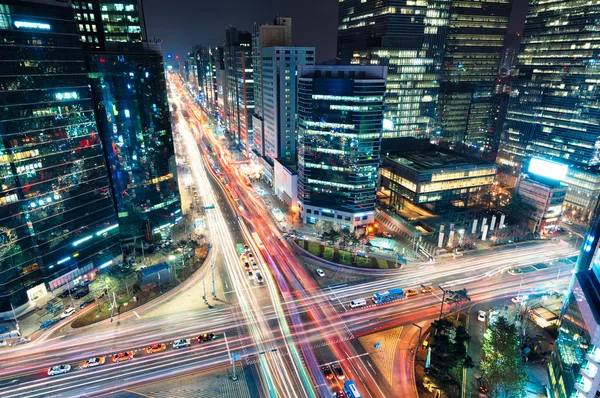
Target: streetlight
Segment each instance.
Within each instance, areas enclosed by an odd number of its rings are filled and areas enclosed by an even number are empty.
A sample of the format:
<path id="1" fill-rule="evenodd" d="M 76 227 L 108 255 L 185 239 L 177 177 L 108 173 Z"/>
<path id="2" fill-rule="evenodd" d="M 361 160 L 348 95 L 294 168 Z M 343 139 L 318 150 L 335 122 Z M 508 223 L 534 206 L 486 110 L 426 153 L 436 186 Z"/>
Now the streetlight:
<path id="1" fill-rule="evenodd" d="M 441 320 L 443 312 L 444 302 L 445 302 L 445 298 L 447 291 L 445 290 L 440 286 L 437 286 L 443 291 L 443 295 L 442 299 L 440 312 L 439 319 Z"/>

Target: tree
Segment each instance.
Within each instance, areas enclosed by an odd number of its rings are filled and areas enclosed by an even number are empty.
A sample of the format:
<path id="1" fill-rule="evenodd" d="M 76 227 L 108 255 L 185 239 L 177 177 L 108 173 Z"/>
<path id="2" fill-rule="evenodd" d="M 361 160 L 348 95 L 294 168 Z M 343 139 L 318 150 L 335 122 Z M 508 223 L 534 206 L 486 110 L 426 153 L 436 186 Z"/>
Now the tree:
<path id="1" fill-rule="evenodd" d="M 103 298 L 107 300 L 108 295 L 117 288 L 117 284 L 116 280 L 108 275 L 108 272 L 102 272 L 98 274 L 97 273 L 95 278 L 94 283 L 90 284 L 90 293 L 95 298 L 98 308 L 98 312 L 100 309 L 100 299 Z"/>
<path id="2" fill-rule="evenodd" d="M 457 312 L 457 319 L 462 307 L 463 302 L 472 301 L 468 294 L 467 289 L 463 289 L 456 291 L 448 291 L 447 293 L 449 297 L 446 298 L 446 302 L 450 304 L 455 304 L 456 307 L 458 307 Z"/>
<path id="3" fill-rule="evenodd" d="M 521 227 L 526 229 L 531 216 L 535 214 L 536 210 L 534 206 L 524 201 L 522 197 L 513 190 L 510 190 L 511 198 L 508 204 L 504 207 L 504 211 L 509 214 L 514 223 L 520 225 Z"/>
<path id="4" fill-rule="evenodd" d="M 519 347 L 518 332 L 516 326 L 508 322 L 506 318 L 500 316 L 495 322 L 490 325 L 484 336 L 483 351 L 483 356 L 480 365 L 482 376 L 487 382 L 491 397 L 496 398 L 512 398 L 520 397 L 523 393 L 526 376 Z"/>
<path id="5" fill-rule="evenodd" d="M 133 281 L 136 275 L 136 271 L 132 265 L 126 264 L 120 264 L 109 268 L 108 272 L 109 276 L 116 280 L 116 287 L 118 291 L 122 290 L 124 285 L 128 299 L 131 296 L 130 287 L 132 287 Z"/>

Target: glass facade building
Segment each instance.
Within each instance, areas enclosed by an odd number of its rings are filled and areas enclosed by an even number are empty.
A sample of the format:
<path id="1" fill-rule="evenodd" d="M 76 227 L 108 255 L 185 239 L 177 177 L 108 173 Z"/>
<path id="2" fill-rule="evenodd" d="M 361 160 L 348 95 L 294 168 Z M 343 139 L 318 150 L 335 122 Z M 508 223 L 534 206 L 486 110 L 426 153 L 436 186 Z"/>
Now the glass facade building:
<path id="1" fill-rule="evenodd" d="M 143 237 L 152 242 L 154 233 L 160 232 L 164 234 L 172 225 L 181 220 L 181 210 L 170 118 L 162 54 L 147 52 L 107 53 L 89 55 L 88 60 L 92 91 L 97 107 L 97 116 L 100 133 L 105 147 L 115 201 L 117 208 L 122 239 L 126 241 Z"/>
<path id="2" fill-rule="evenodd" d="M 141 0 L 73 0 L 72 3 L 81 41 L 84 48 L 92 50 L 104 49 L 106 43 L 139 43 L 143 41 L 145 36 L 142 4 Z"/>
<path id="3" fill-rule="evenodd" d="M 410 137 L 429 137 L 435 130 L 436 114 L 443 61 L 443 53 L 451 0 L 382 0 L 378 1 L 344 0 L 339 2 L 338 13 L 338 59 L 344 64 L 382 65 L 388 68 L 385 102 L 383 138 Z"/>
<path id="4" fill-rule="evenodd" d="M 226 31 L 226 38 L 224 46 L 224 57 L 226 93 L 226 105 L 225 126 L 241 150 L 249 155 L 253 143 L 252 115 L 254 111 L 253 72 L 252 62 L 251 33 L 247 32 L 241 32 L 231 26 Z"/>
<path id="5" fill-rule="evenodd" d="M 92 98 L 79 36 L 70 5 L 7 0 L 0 4 L 0 137 L 0 314 L 35 300 L 57 288 L 111 262 L 121 254 L 117 218 L 112 200 L 104 155 L 94 116 Z"/>
<path id="6" fill-rule="evenodd" d="M 501 164 L 520 169 L 529 156 L 544 157 L 564 162 L 581 173 L 597 174 L 600 161 L 600 109 L 597 105 L 600 98 L 598 50 L 600 46 L 600 38 L 594 33 L 598 28 L 597 19 L 600 15 L 600 10 L 595 4 L 573 0 L 561 1 L 555 0 L 530 3 L 528 10 L 517 65 L 519 73 L 511 92 L 504 133 L 497 160 Z M 576 199 L 575 195 L 589 193 L 589 187 L 576 185 L 578 181 L 589 180 L 589 178 L 575 178 L 566 184 L 570 187 L 565 201 L 584 214 L 590 214 L 598 194 L 581 209 L 580 204 L 582 198 Z"/>
<path id="7" fill-rule="evenodd" d="M 490 151 L 495 147 L 494 142 L 495 113 L 493 97 L 502 60 L 504 40 L 511 12 L 511 0 L 495 0 L 477 2 L 455 1 L 451 5 L 445 48 L 437 116 L 442 139 L 452 144 L 460 142 L 484 151 Z"/>
<path id="8" fill-rule="evenodd" d="M 298 201 L 305 222 L 313 223 L 320 219 L 333 222 L 351 229 L 374 222 L 377 179 L 380 158 L 383 108 L 386 76 L 386 68 L 379 66 L 311 66 L 305 65 L 298 68 Z"/>

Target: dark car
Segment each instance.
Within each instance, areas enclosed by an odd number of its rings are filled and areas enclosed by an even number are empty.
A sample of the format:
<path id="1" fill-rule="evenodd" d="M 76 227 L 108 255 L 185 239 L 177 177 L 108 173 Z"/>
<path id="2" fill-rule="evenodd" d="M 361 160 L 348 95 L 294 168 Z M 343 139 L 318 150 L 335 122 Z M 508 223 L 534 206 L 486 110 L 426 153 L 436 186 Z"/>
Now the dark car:
<path id="1" fill-rule="evenodd" d="M 84 297 L 89 294 L 89 289 L 83 289 L 79 291 L 73 296 L 74 298 L 75 299 L 80 299 Z"/>
<path id="2" fill-rule="evenodd" d="M 197 340 L 199 343 L 209 341 L 214 340 L 216 337 L 214 333 L 205 333 L 199 336 L 198 336 Z"/>
<path id="3" fill-rule="evenodd" d="M 58 297 L 63 298 L 69 297 L 69 295 L 74 293 L 77 292 L 78 289 L 76 287 L 72 287 L 74 288 L 67 289 L 62 292 Z"/>
<path id="4" fill-rule="evenodd" d="M 339 398 L 347 398 L 346 394 L 342 391 L 341 390 L 336 392 L 336 396 L 334 397 Z"/>
<path id="5" fill-rule="evenodd" d="M 95 300 L 93 299 L 89 299 L 79 304 L 80 309 L 82 309 L 91 304 L 94 303 Z"/>
<path id="6" fill-rule="evenodd" d="M 51 319 L 53 320 L 48 320 L 43 322 L 40 326 L 40 329 L 43 330 L 49 328 L 55 324 L 60 320 L 57 319 Z"/>
<path id="7" fill-rule="evenodd" d="M 333 373 L 330 368 L 329 366 L 323 366 L 321 369 L 323 373 L 327 380 L 332 380 L 334 377 Z"/>
<path id="8" fill-rule="evenodd" d="M 346 378 L 345 374 L 340 364 L 339 363 L 333 365 L 333 370 L 336 377 L 340 380 L 342 380 Z"/>

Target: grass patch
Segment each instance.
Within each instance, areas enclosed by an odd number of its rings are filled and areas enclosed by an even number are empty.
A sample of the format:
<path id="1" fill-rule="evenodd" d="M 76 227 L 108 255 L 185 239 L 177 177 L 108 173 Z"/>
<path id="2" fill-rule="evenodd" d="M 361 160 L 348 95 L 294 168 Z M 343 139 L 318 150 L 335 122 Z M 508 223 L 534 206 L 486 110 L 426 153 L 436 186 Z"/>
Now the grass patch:
<path id="1" fill-rule="evenodd" d="M 333 261 L 334 257 L 334 249 L 330 247 L 325 247 L 324 250 L 323 257 L 324 259 L 329 261 Z"/>
<path id="2" fill-rule="evenodd" d="M 308 251 L 312 254 L 318 256 L 320 255 L 321 245 L 318 244 L 314 242 L 309 241 L 308 244 Z"/>
<path id="3" fill-rule="evenodd" d="M 372 263 L 370 258 L 366 258 L 358 256 L 356 256 L 356 266 L 363 268 L 370 268 L 372 267 Z"/>
<path id="4" fill-rule="evenodd" d="M 343 250 L 339 250 L 340 263 L 344 265 L 352 265 L 352 254 L 349 252 Z"/>
<path id="5" fill-rule="evenodd" d="M 389 267 L 388 261 L 386 260 L 377 258 L 377 264 L 380 269 L 388 269 Z"/>

